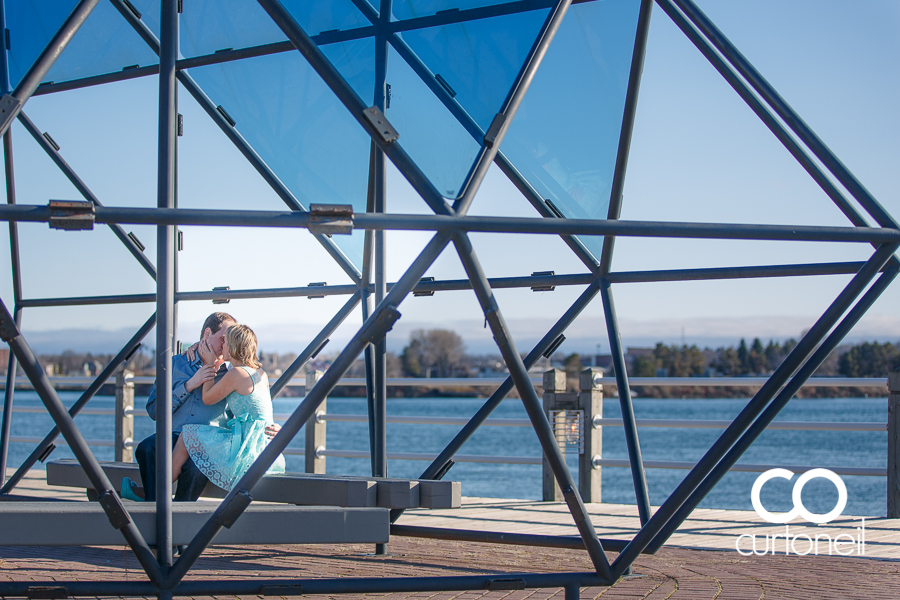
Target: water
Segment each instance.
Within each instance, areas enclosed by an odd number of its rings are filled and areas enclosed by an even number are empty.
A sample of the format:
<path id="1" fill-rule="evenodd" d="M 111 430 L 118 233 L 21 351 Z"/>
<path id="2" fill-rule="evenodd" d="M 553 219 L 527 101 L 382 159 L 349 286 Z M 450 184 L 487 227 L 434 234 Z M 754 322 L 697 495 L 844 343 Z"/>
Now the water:
<path id="1" fill-rule="evenodd" d="M 825 466 L 886 467 L 887 435 L 882 432 L 765 431 L 743 456 L 741 462 L 776 465 L 781 464 Z M 452 468 L 446 478 L 461 481 L 464 496 L 540 499 L 541 493 L 541 466 L 533 465 L 459 463 Z M 779 416 L 779 420 L 886 422 L 887 398 L 842 399 L 792 400 Z M 639 434 L 644 460 L 697 461 L 712 444 L 721 431 L 709 429 L 641 428 Z M 636 418 L 730 420 L 745 406 L 747 399 L 671 399 L 663 400 L 638 398 L 634 400 Z M 472 455 L 541 456 L 538 441 L 532 429 L 516 427 L 482 427 L 459 453 Z M 388 452 L 439 453 L 457 432 L 459 426 L 388 424 Z M 388 402 L 388 415 L 471 417 L 485 401 L 476 399 L 443 398 L 439 399 L 393 399 Z M 845 515 L 883 516 L 886 512 L 886 477 L 842 476 L 849 492 Z M 751 510 L 750 489 L 758 473 L 728 473 L 703 501 L 700 507 Z M 368 450 L 367 423 L 330 423 L 328 427 L 327 448 L 338 450 Z M 605 503 L 634 503 L 634 489 L 629 468 L 602 468 L 602 498 Z M 811 511 L 825 513 L 834 507 L 838 495 L 833 485 L 822 479 L 812 480 L 803 490 L 803 504 Z M 651 502 L 659 505 L 687 474 L 686 470 L 646 469 Z M 47 414 L 13 413 L 13 436 L 43 437 L 54 424 Z M 791 482 L 775 479 L 765 485 L 762 496 L 764 506 L 771 511 L 791 510 Z M 113 440 L 113 416 L 80 415 L 75 419 L 87 439 Z M 628 458 L 622 427 L 603 427 L 603 457 Z M 327 458 L 327 471 L 334 474 L 369 475 L 369 459 Z M 328 398 L 328 413 L 365 415 L 365 399 Z M 428 464 L 424 461 L 390 460 L 390 477 L 417 478 Z M 505 400 L 492 416 L 496 418 L 527 418 L 520 400 Z M 17 467 L 33 449 L 32 444 L 11 443 L 8 467 Z M 135 438 L 139 440 L 155 431 L 150 418 L 135 418 Z M 15 407 L 42 406 L 35 393 L 17 391 Z M 289 413 L 302 398 L 276 398 L 275 413 Z M 618 399 L 605 399 L 604 418 L 620 417 Z M 97 396 L 88 404 L 92 408 L 114 408 L 114 398 Z M 304 471 L 303 456 L 286 456 L 288 471 Z M 99 460 L 113 460 L 112 447 L 95 447 Z M 76 391 L 59 393 L 68 407 L 80 396 Z M 68 448 L 61 445 L 52 455 L 53 459 L 73 456 Z M 568 455 L 568 463 L 577 480 L 577 457 Z M 293 441 L 290 447 L 303 448 L 303 434 Z M 145 399 L 136 398 L 136 405 L 142 407 Z"/>

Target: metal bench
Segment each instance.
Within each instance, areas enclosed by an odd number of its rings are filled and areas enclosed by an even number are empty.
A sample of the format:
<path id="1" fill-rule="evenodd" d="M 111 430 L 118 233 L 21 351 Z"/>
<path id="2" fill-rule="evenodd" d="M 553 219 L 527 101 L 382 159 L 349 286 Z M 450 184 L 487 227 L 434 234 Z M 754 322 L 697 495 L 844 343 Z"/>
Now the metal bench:
<path id="1" fill-rule="evenodd" d="M 384 508 L 353 508 L 290 506 L 274 504 L 251 504 L 230 528 L 221 528 L 212 545 L 388 543 L 389 539 L 389 510 Z M 109 518 L 97 502 L 0 502 L 0 545 L 59 546 L 124 545 L 123 535 L 111 526 Z M 211 502 L 179 503 L 172 504 L 172 544 L 177 545 L 188 544 L 219 505 Z M 150 546 L 155 545 L 156 537 L 155 503 L 128 502 L 126 506 L 130 516 Z"/>
<path id="2" fill-rule="evenodd" d="M 361 507 L 377 507 L 393 509 L 422 508 L 458 508 L 461 504 L 461 487 L 459 482 L 305 474 L 301 473 L 288 473 L 281 475 L 267 475 L 251 491 L 254 500 L 312 506 Z M 75 459 L 61 459 L 47 463 L 47 485 L 83 488 L 88 490 L 88 498 L 95 499 L 96 495 L 87 476 Z M 100 462 L 115 489 L 120 489 L 123 477 L 128 477 L 140 485 L 141 481 L 138 465 L 134 463 L 114 462 Z M 209 483 L 203 493 L 205 497 L 224 498 L 225 491 Z"/>

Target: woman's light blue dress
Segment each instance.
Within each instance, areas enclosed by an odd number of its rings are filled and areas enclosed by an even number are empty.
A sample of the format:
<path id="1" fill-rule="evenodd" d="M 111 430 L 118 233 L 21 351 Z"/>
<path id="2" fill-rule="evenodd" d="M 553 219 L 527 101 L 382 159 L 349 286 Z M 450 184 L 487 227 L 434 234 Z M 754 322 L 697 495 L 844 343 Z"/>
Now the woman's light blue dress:
<path id="1" fill-rule="evenodd" d="M 267 386 L 259 385 L 261 377 L 254 369 L 244 366 L 255 386 L 249 395 L 241 395 L 235 391 L 226 396 L 227 406 L 235 416 L 224 427 L 208 425 L 188 424 L 183 427 L 182 438 L 193 462 L 210 481 L 222 489 L 230 491 L 234 485 L 246 472 L 268 443 L 269 439 L 265 432 L 266 427 L 274 422 L 271 397 Z M 284 455 L 280 455 L 268 470 L 268 474 L 285 473 Z"/>

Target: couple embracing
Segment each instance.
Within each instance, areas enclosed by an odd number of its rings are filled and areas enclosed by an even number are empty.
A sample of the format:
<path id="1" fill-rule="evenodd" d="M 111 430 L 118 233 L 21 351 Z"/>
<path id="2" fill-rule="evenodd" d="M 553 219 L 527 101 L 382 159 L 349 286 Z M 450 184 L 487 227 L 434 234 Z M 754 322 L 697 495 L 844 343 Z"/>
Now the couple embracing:
<path id="1" fill-rule="evenodd" d="M 208 481 L 227 491 L 243 476 L 280 427 L 274 423 L 268 378 L 257 358 L 257 340 L 253 331 L 245 325 L 239 325 L 232 316 L 222 312 L 215 312 L 203 324 L 200 342 L 185 353 L 173 357 L 172 431 L 173 483 L 177 482 L 174 499 L 178 501 L 193 501 L 199 498 Z M 143 491 L 128 478 L 123 479 L 121 496 L 134 500 L 154 501 L 156 492 L 156 454 L 157 440 L 155 434 L 142 441 L 135 452 L 143 483 Z M 151 418 L 156 419 L 156 388 L 155 384 L 148 397 L 147 410 Z M 267 473 L 284 473 L 284 458 L 280 455 Z M 232 365 L 226 370 L 226 362 Z"/>

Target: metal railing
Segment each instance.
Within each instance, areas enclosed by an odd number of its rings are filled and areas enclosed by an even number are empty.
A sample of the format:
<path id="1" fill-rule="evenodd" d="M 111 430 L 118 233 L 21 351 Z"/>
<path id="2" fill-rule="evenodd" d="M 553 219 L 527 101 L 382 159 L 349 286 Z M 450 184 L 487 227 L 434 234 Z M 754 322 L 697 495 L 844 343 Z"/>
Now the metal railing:
<path id="1" fill-rule="evenodd" d="M 630 386 L 715 387 L 756 387 L 764 382 L 766 378 L 678 378 L 631 378 Z M 769 425 L 770 430 L 857 432 L 887 432 L 888 422 L 776 421 Z M 504 380 L 497 378 L 450 378 L 430 379 L 388 378 L 388 386 L 455 388 L 470 387 L 496 387 Z M 726 429 L 732 422 L 724 420 L 636 419 L 636 425 L 641 428 Z M 807 382 L 807 387 L 849 387 L 887 391 L 887 378 L 816 378 Z M 457 454 L 453 459 L 458 462 L 534 465 L 542 465 L 542 457 Z M 387 416 L 387 424 L 464 426 L 469 420 L 463 417 Z M 369 458 L 369 451 L 329 449 L 324 435 L 314 443 L 316 457 Z M 831 470 L 840 475 L 867 476 L 886 476 L 888 468 L 876 468 L 829 466 Z M 333 414 L 320 411 L 315 415 L 318 422 L 366 423 L 367 415 Z M 762 472 L 778 466 L 799 472 L 814 466 L 771 465 L 740 463 L 733 466 L 732 471 Z M 531 428 L 533 424 L 527 419 L 488 418 L 483 426 Z M 687 470 L 693 468 L 694 462 L 644 460 L 644 468 L 675 469 Z M 131 451 L 137 444 L 129 437 L 119 440 L 87 440 L 90 445 L 100 447 L 119 447 Z M 627 459 L 604 458 L 598 454 L 591 457 L 591 467 L 631 467 Z M 588 415 L 587 419 L 594 429 L 623 426 L 620 418 L 605 418 L 600 415 Z M 389 452 L 388 459 L 431 461 L 437 456 L 431 453 Z M 56 385 L 76 387 L 89 385 L 94 379 L 87 377 L 54 377 L 50 380 Z M 143 409 L 126 406 L 121 411 L 125 419 L 148 416 Z M 114 409 L 83 408 L 79 414 L 100 416 L 117 414 Z M 26 436 L 12 436 L 9 442 L 38 444 L 42 438 Z M 365 386 L 365 379 L 346 378 L 341 380 L 341 386 Z M 14 407 L 12 412 L 31 413 L 44 413 L 44 407 Z M 126 380 L 133 384 L 153 384 L 152 377 L 130 377 Z M 298 448 L 286 448 L 285 455 L 305 456 L 306 452 Z M 294 378 L 288 386 L 306 388 L 306 379 Z M 603 387 L 615 387 L 615 380 L 603 380 Z M 542 387 L 543 378 L 532 378 L 535 387 Z M 275 421 L 288 419 L 289 414 L 275 414 Z M 125 427 L 123 431 L 133 431 L 133 427 Z M 60 439 L 57 443 L 64 445 L 65 441 Z"/>

